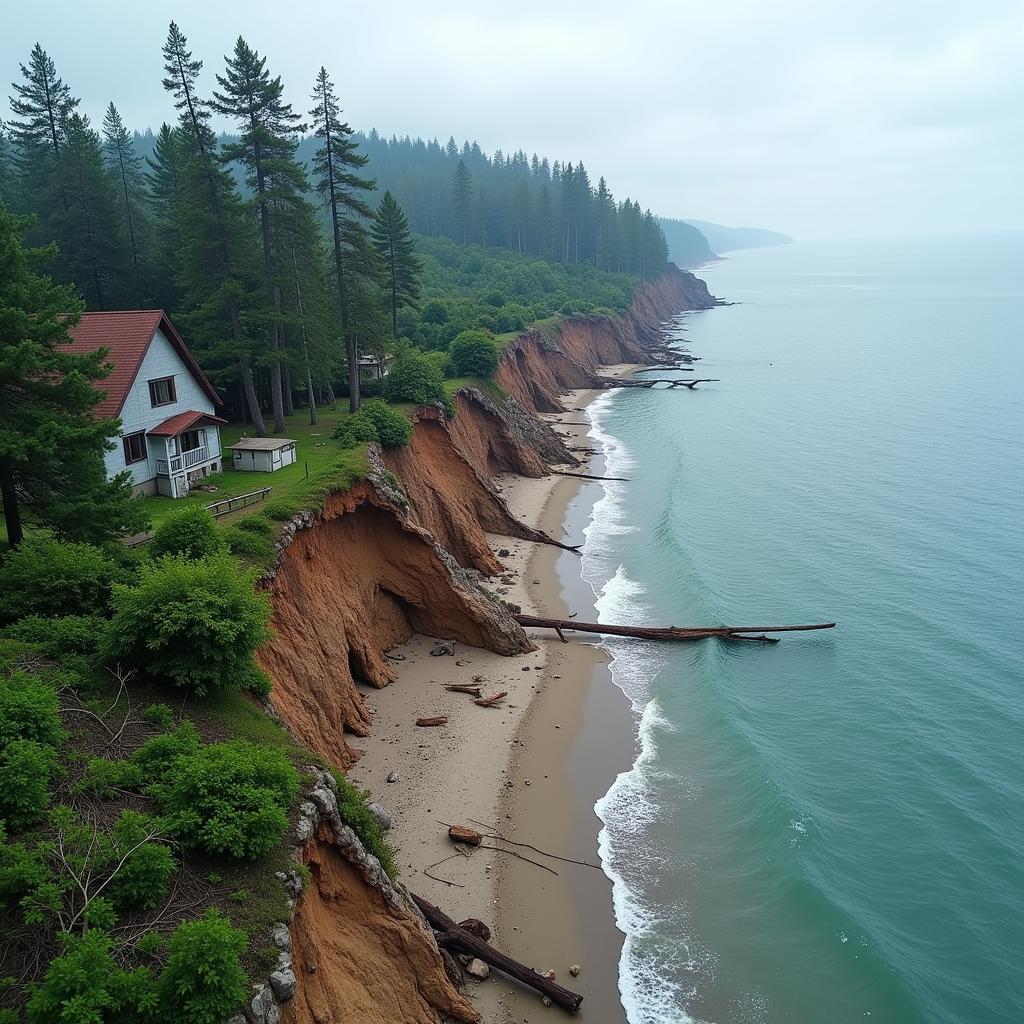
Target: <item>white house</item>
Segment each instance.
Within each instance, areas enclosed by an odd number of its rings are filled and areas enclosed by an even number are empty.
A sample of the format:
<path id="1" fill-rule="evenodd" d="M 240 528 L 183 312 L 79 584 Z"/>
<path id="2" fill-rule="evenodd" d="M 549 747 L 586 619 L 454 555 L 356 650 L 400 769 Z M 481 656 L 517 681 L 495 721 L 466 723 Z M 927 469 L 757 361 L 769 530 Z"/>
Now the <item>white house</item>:
<path id="1" fill-rule="evenodd" d="M 219 426 L 227 422 L 213 413 L 222 402 L 164 312 L 160 310 L 85 313 L 71 332 L 71 352 L 90 352 L 101 348 L 108 349 L 107 360 L 114 368 L 101 385 L 106 395 L 97 409 L 97 416 L 121 418 L 121 443 L 106 455 L 107 474 L 111 477 L 127 469 L 131 473 L 136 493 L 161 494 L 176 498 L 187 496 L 189 488 L 222 468 Z"/>
<path id="2" fill-rule="evenodd" d="M 361 379 L 365 381 L 375 381 L 383 379 L 388 374 L 390 365 L 394 357 L 388 353 L 382 357 L 370 354 L 365 354 L 358 357 L 358 361 Z"/>

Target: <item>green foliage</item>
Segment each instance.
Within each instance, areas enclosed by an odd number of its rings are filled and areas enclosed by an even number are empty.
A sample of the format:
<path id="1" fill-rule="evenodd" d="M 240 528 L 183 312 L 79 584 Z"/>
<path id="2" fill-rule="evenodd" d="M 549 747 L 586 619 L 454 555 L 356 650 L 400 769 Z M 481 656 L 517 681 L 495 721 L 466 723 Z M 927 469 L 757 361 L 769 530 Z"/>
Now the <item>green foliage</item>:
<path id="1" fill-rule="evenodd" d="M 224 529 L 222 535 L 231 554 L 240 557 L 258 560 L 268 560 L 274 555 L 274 544 L 271 537 L 249 530 L 243 529 L 239 526 L 229 526 Z"/>
<path id="2" fill-rule="evenodd" d="M 443 377 L 453 376 L 451 362 L 448 353 L 444 351 L 436 350 L 426 352 L 425 356 L 435 367 L 440 372 Z"/>
<path id="3" fill-rule="evenodd" d="M 408 444 L 412 433 L 412 425 L 409 419 L 398 410 L 391 407 L 383 399 L 372 399 L 363 403 L 358 416 L 369 420 L 373 425 L 380 443 L 385 447 L 401 447 Z"/>
<path id="4" fill-rule="evenodd" d="M 362 415 L 362 410 L 359 412 L 351 415 L 340 421 L 333 432 L 333 437 L 338 440 L 342 448 L 351 449 L 363 443 L 380 441 L 375 423 L 370 417 Z"/>
<path id="5" fill-rule="evenodd" d="M 409 347 L 404 347 L 399 352 L 386 379 L 385 387 L 388 399 L 394 402 L 411 402 L 417 404 L 426 404 L 440 401 L 443 394 L 443 379 L 439 371 L 421 352 Z"/>
<path id="6" fill-rule="evenodd" d="M 298 790 L 299 775 L 282 753 L 240 740 L 205 746 L 193 754 L 172 761 L 165 780 L 154 785 L 152 789 L 173 832 L 184 845 L 212 854 L 237 859 L 252 859 L 267 854 L 280 840 L 287 826 L 287 811 Z"/>
<path id="7" fill-rule="evenodd" d="M 163 703 L 154 703 L 147 708 L 144 714 L 145 720 L 151 725 L 164 731 L 171 729 L 174 723 L 174 715 L 172 709 L 167 705 Z"/>
<path id="8" fill-rule="evenodd" d="M 223 555 L 196 561 L 167 556 L 143 570 L 137 587 L 115 586 L 114 611 L 106 643 L 106 653 L 144 669 L 154 677 L 188 689 L 200 696 L 219 688 L 239 689 L 253 686 L 261 675 L 253 659 L 254 650 L 269 639 L 269 597 L 254 592 L 255 574 L 242 571 L 231 557 Z"/>
<path id="9" fill-rule="evenodd" d="M 390 191 L 386 191 L 374 215 L 371 231 L 374 243 L 384 267 L 384 287 L 388 297 L 392 321 L 392 334 L 397 340 L 398 332 L 398 310 L 402 305 L 416 307 L 420 296 L 419 275 L 422 265 L 415 251 L 415 247 L 406 216 Z"/>
<path id="10" fill-rule="evenodd" d="M 10 622 L 32 615 L 57 616 L 101 614 L 109 607 L 113 585 L 126 582 L 131 578 L 124 566 L 115 562 L 101 549 L 88 544 L 63 542 L 43 537 L 34 537 L 24 541 L 20 547 L 6 555 L 0 562 L 0 622 Z"/>
<path id="11" fill-rule="evenodd" d="M 352 829 L 369 852 L 376 857 L 389 876 L 393 878 L 397 877 L 398 870 L 394 857 L 394 852 L 387 840 L 378 820 L 368 806 L 370 795 L 369 791 L 361 791 L 344 777 L 333 773 L 338 786 L 337 796 L 340 819 Z"/>
<path id="12" fill-rule="evenodd" d="M 24 672 L 14 672 L 9 679 L 0 680 L 0 749 L 15 740 L 29 740 L 53 747 L 58 747 L 64 742 L 66 735 L 60 724 L 57 694 L 41 680 Z"/>
<path id="13" fill-rule="evenodd" d="M 143 967 L 127 973 L 113 959 L 113 938 L 101 930 L 91 929 L 81 935 L 63 934 L 64 951 L 50 963 L 44 980 L 31 994 L 26 1008 L 28 1024 L 102 1024 L 149 1019 L 158 1004 L 152 975 Z"/>
<path id="14" fill-rule="evenodd" d="M 293 499 L 283 498 L 269 499 L 263 507 L 262 514 L 272 520 L 280 522 L 286 522 L 292 519 L 300 510 L 300 504 Z"/>
<path id="15" fill-rule="evenodd" d="M 91 757 L 87 760 L 83 777 L 74 785 L 74 791 L 91 793 L 103 799 L 114 798 L 119 792 L 135 790 L 142 785 L 143 775 L 134 762 L 122 760 L 111 760 L 100 757 Z"/>
<path id="16" fill-rule="evenodd" d="M 24 896 L 50 880 L 50 872 L 38 850 L 23 843 L 8 842 L 5 825 L 0 821 L 0 901 L 19 900 Z"/>
<path id="17" fill-rule="evenodd" d="M 209 511 L 199 506 L 189 506 L 168 515 L 157 528 L 149 547 L 150 554 L 156 559 L 164 555 L 173 555 L 191 559 L 200 559 L 216 555 L 224 550 L 224 542 Z"/>
<path id="18" fill-rule="evenodd" d="M 499 362 L 499 351 L 491 336 L 483 330 L 462 331 L 450 344 L 449 353 L 455 376 L 461 377 L 466 376 L 488 379 L 496 372 Z"/>
<path id="19" fill-rule="evenodd" d="M 138 747 L 132 755 L 130 763 L 137 769 L 143 782 L 156 783 L 161 781 L 179 758 L 191 756 L 200 750 L 201 742 L 195 726 L 191 721 L 185 720 L 171 731 L 148 740 Z"/>
<path id="20" fill-rule="evenodd" d="M 15 740 L 6 744 L 0 752 L 0 816 L 14 828 L 23 828 L 43 818 L 51 797 L 51 780 L 57 770 L 57 757 L 53 748 L 31 740 Z"/>
<path id="21" fill-rule="evenodd" d="M 247 946 L 246 936 L 215 910 L 210 909 L 200 921 L 182 923 L 171 937 L 167 964 L 160 976 L 158 984 L 161 1014 L 168 1020 L 187 1021 L 191 1024 L 221 1024 L 242 1005 L 248 993 L 248 981 L 239 961 Z"/>
<path id="22" fill-rule="evenodd" d="M 267 537 L 272 537 L 274 532 L 273 524 L 264 516 L 260 514 L 255 514 L 244 517 L 236 522 L 235 527 L 239 530 Z"/>
<path id="23" fill-rule="evenodd" d="M 120 910 L 134 908 L 153 909 L 166 895 L 170 878 L 176 867 L 170 848 L 157 842 L 144 842 L 140 846 L 141 835 L 133 838 L 123 816 L 117 827 L 125 830 L 121 840 L 130 849 L 134 849 L 114 878 L 108 889 L 113 904 Z M 137 832 L 139 826 L 134 826 Z"/>
<path id="24" fill-rule="evenodd" d="M 75 615 L 53 618 L 40 615 L 31 615 L 4 629 L 4 635 L 19 640 L 36 645 L 41 652 L 51 658 L 65 660 L 71 655 L 77 655 L 85 658 L 87 662 L 95 661 L 98 656 L 102 636 L 106 623 L 102 617 L 89 615 Z"/>

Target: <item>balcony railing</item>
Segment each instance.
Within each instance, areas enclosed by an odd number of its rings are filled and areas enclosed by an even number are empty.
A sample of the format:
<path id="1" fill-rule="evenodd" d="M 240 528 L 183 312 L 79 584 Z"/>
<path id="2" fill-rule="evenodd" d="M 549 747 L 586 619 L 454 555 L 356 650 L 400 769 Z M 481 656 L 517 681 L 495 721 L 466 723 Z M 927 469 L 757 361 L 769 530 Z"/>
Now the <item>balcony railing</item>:
<path id="1" fill-rule="evenodd" d="M 167 476 L 184 471 L 207 461 L 211 458 L 207 446 L 202 446 L 190 450 L 170 459 L 156 459 L 157 475 Z"/>

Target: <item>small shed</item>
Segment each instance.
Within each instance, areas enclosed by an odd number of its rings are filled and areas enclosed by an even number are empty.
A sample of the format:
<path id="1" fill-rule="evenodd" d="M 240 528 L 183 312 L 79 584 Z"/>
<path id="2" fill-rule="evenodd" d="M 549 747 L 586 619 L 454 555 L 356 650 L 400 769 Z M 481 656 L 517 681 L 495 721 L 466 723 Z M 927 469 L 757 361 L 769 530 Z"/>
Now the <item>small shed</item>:
<path id="1" fill-rule="evenodd" d="M 272 472 L 292 464 L 297 461 L 296 443 L 294 439 L 275 437 L 244 437 L 229 447 L 232 453 L 232 465 L 235 470 L 262 472 Z"/>

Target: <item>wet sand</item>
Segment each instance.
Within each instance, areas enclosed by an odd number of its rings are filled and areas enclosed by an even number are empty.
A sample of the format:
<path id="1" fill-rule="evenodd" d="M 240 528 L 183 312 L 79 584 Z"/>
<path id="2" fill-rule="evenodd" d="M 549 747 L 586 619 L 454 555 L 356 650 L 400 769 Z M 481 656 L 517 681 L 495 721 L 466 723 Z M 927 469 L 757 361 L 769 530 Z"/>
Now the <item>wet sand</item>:
<path id="1" fill-rule="evenodd" d="M 612 685 L 603 652 L 593 643 L 568 633 L 568 645 L 547 631 L 532 631 L 537 652 L 510 658 L 457 644 L 455 656 L 431 657 L 434 640 L 420 636 L 392 651 L 399 679 L 385 690 L 362 689 L 375 718 L 364 755 L 348 774 L 354 783 L 368 787 L 394 817 L 393 838 L 404 883 L 458 920 L 472 915 L 490 924 L 494 946 L 541 971 L 554 970 L 559 983 L 585 995 L 581 1017 L 597 1022 L 620 1024 L 625 1020 L 616 989 L 622 934 L 614 927 L 610 882 L 599 868 L 566 863 L 489 839 L 485 843 L 516 850 L 554 870 L 557 875 L 508 854 L 482 848 L 462 857 L 447 837 L 446 823 L 462 823 L 598 866 L 596 801 L 633 761 L 633 723 L 624 696 Z M 579 557 L 552 547 L 492 535 L 490 541 L 509 573 L 483 585 L 532 614 L 594 619 L 594 595 L 580 577 Z M 579 543 L 602 485 L 556 475 L 537 480 L 505 475 L 495 482 L 516 516 L 569 543 Z M 563 1011 L 544 1007 L 539 996 L 495 972 L 485 981 L 468 980 L 468 989 L 486 1022 L 552 1019 Z M 581 410 L 601 392 L 578 391 L 565 396 L 566 413 L 547 417 L 573 446 L 586 446 L 589 426 L 567 425 L 589 419 Z M 479 708 L 468 695 L 446 692 L 443 684 L 478 679 L 485 694 L 506 689 L 509 695 L 499 708 Z M 449 715 L 446 727 L 415 727 L 417 716 Z M 599 476 L 603 462 L 598 455 L 589 469 Z M 621 366 L 607 372 L 628 373 L 635 367 Z M 573 964 L 582 967 L 578 978 L 568 972 Z"/>

